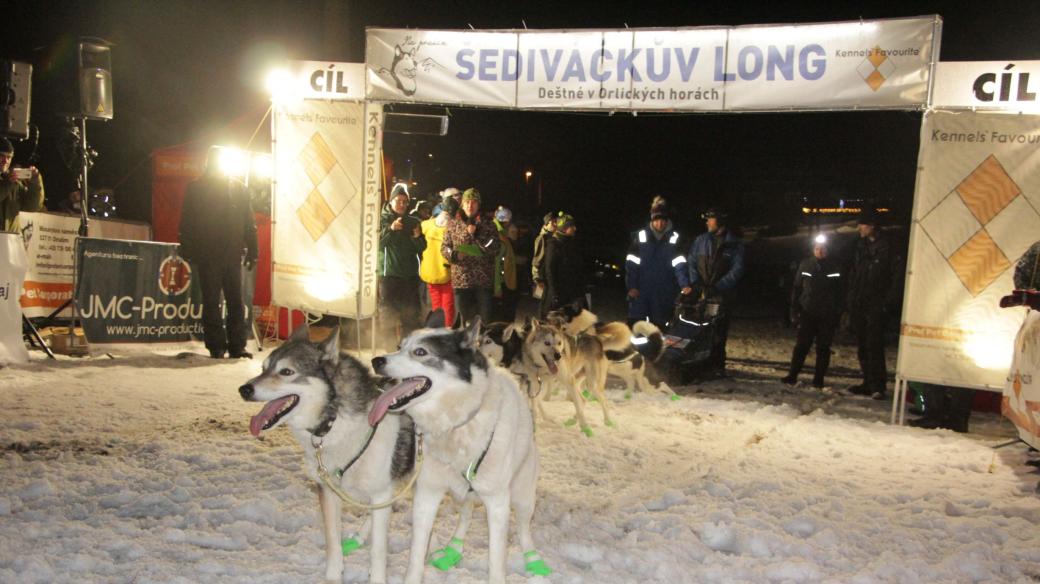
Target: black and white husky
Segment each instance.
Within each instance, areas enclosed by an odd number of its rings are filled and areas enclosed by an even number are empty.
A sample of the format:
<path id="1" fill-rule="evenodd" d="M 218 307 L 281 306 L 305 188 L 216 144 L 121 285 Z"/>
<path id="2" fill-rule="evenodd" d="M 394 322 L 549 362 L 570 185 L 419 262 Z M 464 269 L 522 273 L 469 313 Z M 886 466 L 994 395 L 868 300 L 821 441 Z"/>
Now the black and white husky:
<path id="1" fill-rule="evenodd" d="M 534 548 L 530 525 L 534 511 L 538 464 L 531 414 L 514 377 L 489 361 L 477 348 L 480 328 L 479 317 L 466 329 L 423 328 L 404 338 L 398 351 L 372 360 L 376 373 L 403 380 L 379 397 L 369 415 L 369 423 L 383 425 L 387 411 L 408 412 L 425 443 L 425 459 L 418 476 L 413 499 L 412 542 L 405 584 L 421 583 L 433 523 L 445 492 L 462 501 L 472 490 L 486 506 L 489 540 L 488 583 L 505 584 L 510 508 L 514 511 L 519 539 L 530 573 L 543 574 L 548 570 Z M 443 327 L 443 313 L 438 310 L 427 320 L 426 327 Z"/>
<path id="2" fill-rule="evenodd" d="M 367 414 L 380 395 L 375 378 L 363 364 L 348 354 L 339 352 L 338 330 L 334 330 L 324 342 L 310 342 L 307 327 L 302 326 L 265 360 L 262 372 L 239 388 L 240 395 L 247 401 L 267 402 L 250 423 L 250 432 L 257 437 L 263 432 L 283 424 L 289 428 L 303 450 L 308 475 L 318 485 L 326 548 L 326 580 L 341 582 L 345 556 L 341 547 L 341 499 L 330 485 L 320 478 L 317 453 L 333 478 L 334 485 L 358 502 L 369 505 L 379 505 L 393 499 L 393 482 L 411 472 L 414 461 L 414 434 L 411 421 L 407 416 L 393 416 L 371 432 Z M 370 583 L 386 583 L 387 543 L 390 506 L 373 509 L 361 532 L 359 540 L 370 530 L 371 554 Z"/>

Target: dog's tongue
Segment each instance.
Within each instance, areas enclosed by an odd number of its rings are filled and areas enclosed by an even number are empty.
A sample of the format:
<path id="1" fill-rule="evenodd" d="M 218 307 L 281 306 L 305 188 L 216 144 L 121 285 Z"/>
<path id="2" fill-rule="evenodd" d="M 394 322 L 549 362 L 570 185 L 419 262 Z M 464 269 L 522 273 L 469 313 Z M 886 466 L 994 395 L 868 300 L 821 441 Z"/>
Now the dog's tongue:
<path id="1" fill-rule="evenodd" d="M 293 396 L 288 396 L 267 402 L 261 411 L 250 419 L 250 433 L 255 437 L 259 437 L 264 425 L 278 413 L 286 403 L 292 400 Z"/>
<path id="2" fill-rule="evenodd" d="M 558 371 L 557 361 L 551 357 L 544 357 L 544 360 L 551 374 L 555 375 Z"/>
<path id="3" fill-rule="evenodd" d="M 369 413 L 368 418 L 370 426 L 375 427 L 383 418 L 392 404 L 400 397 L 408 395 L 415 391 L 424 384 L 426 380 L 420 377 L 406 379 L 384 392 L 375 402 Z"/>

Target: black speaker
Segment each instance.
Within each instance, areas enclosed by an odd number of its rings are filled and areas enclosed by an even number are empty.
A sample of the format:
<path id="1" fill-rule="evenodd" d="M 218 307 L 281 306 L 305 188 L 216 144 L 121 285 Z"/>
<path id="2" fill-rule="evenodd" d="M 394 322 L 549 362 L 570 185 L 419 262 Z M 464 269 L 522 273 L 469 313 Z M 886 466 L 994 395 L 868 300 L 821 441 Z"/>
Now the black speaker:
<path id="1" fill-rule="evenodd" d="M 104 44 L 84 40 L 78 43 L 78 68 L 77 75 L 79 99 L 79 114 L 89 119 L 112 120 L 113 114 L 112 78 L 111 53 L 110 47 Z"/>
<path id="2" fill-rule="evenodd" d="M 29 124 L 31 100 L 31 86 L 32 66 L 27 63 L 15 61 L 0 60 L 0 135 L 22 139 L 28 138 L 29 132 Z"/>

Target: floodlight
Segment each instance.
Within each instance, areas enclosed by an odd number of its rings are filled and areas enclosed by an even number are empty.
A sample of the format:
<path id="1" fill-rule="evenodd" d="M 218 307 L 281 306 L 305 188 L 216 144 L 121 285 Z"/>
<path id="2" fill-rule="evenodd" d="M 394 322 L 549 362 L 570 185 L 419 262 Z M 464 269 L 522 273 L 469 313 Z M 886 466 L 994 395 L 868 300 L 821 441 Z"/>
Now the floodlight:
<path id="1" fill-rule="evenodd" d="M 232 148 L 221 147 L 219 154 L 218 163 L 220 171 L 226 176 L 234 178 L 245 178 L 248 172 L 249 166 L 249 157 L 244 151 Z"/>
<path id="2" fill-rule="evenodd" d="M 271 96 L 272 101 L 282 103 L 295 100 L 297 96 L 296 80 L 288 70 L 282 69 L 274 69 L 268 73 L 265 79 L 265 87 Z"/>
<path id="3" fill-rule="evenodd" d="M 270 180 L 273 175 L 273 159 L 271 155 L 267 154 L 254 154 L 251 159 L 251 169 L 252 177 L 265 181 Z"/>

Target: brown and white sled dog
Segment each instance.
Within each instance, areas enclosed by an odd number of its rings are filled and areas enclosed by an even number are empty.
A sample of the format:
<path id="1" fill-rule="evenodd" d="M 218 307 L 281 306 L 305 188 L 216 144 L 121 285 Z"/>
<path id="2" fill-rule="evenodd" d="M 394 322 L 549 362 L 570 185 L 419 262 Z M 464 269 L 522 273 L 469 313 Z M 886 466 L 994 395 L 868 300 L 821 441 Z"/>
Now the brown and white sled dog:
<path id="1" fill-rule="evenodd" d="M 414 434 L 411 421 L 407 416 L 394 416 L 378 426 L 366 443 L 370 430 L 368 412 L 380 395 L 376 381 L 365 366 L 348 354 L 339 352 L 338 330 L 334 330 L 324 342 L 311 343 L 306 326 L 301 326 L 264 361 L 262 372 L 238 389 L 245 401 L 267 402 L 249 424 L 253 436 L 283 424 L 289 428 L 303 450 L 307 475 L 317 483 L 326 545 L 326 581 L 341 582 L 343 569 L 341 498 L 319 478 L 316 452 L 320 447 L 322 459 L 330 472 L 343 471 L 338 486 L 356 501 L 372 505 L 389 501 L 393 496 L 393 482 L 411 472 L 414 462 Z M 372 510 L 359 539 L 370 529 L 371 554 L 370 583 L 386 583 L 387 545 L 390 506 Z"/>
<path id="2" fill-rule="evenodd" d="M 376 372 L 402 381 L 377 399 L 369 415 L 370 424 L 381 424 L 388 411 L 408 413 L 424 440 L 425 458 L 416 483 L 413 501 L 412 542 L 405 584 L 421 583 L 431 532 L 440 502 L 447 491 L 460 501 L 472 490 L 487 508 L 489 542 L 488 583 L 504 584 L 510 508 L 515 512 L 518 535 L 530 572 L 542 561 L 537 559 L 530 527 L 534 509 L 538 462 L 531 415 L 514 377 L 502 368 L 491 364 L 477 348 L 480 326 L 478 317 L 467 329 L 425 328 L 414 332 L 402 341 L 399 351 L 372 360 Z M 427 321 L 426 327 L 443 327 L 443 313 L 436 310 Z"/>
<path id="3" fill-rule="evenodd" d="M 563 339 L 560 362 L 560 372 L 554 380 L 566 389 L 575 407 L 577 421 L 582 432 L 591 437 L 592 432 L 584 415 L 584 400 L 580 392 L 583 387 L 601 404 L 605 425 L 614 426 L 605 394 L 605 388 L 609 362 L 606 354 L 610 351 L 622 351 L 631 346 L 631 331 L 624 322 L 598 323 L 596 315 L 576 304 L 566 306 L 547 315 L 547 326 L 557 329 Z M 542 399 L 548 399 L 552 391 L 545 391 Z M 539 404 L 539 415 L 544 414 Z"/>

